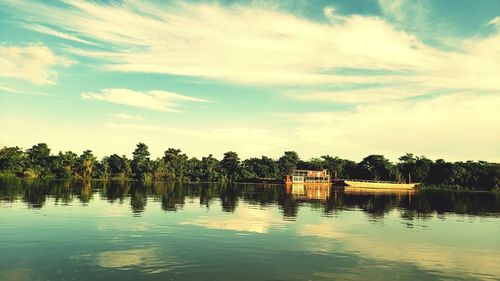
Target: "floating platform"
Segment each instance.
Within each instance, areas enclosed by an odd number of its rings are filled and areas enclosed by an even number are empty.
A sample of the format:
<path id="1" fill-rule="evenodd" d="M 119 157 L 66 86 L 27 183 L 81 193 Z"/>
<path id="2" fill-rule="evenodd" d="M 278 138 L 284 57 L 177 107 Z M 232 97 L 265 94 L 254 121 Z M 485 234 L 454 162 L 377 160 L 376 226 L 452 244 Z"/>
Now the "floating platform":
<path id="1" fill-rule="evenodd" d="M 360 180 L 353 180 L 343 179 L 341 180 L 336 180 L 332 183 L 336 186 L 343 186 L 357 188 L 382 189 L 414 189 L 418 183 L 402 183 L 382 181 Z"/>

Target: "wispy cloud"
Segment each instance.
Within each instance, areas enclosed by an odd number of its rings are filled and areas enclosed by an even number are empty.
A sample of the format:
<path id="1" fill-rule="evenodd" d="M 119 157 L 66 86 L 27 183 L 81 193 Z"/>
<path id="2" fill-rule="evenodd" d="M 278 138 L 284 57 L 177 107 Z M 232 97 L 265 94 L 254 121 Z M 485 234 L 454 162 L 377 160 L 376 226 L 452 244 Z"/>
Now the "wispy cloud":
<path id="1" fill-rule="evenodd" d="M 145 120 L 145 118 L 141 116 L 137 115 L 133 115 L 124 113 L 111 113 L 110 116 L 114 118 L 123 120 L 140 121 Z"/>
<path id="2" fill-rule="evenodd" d="M 66 58 L 55 54 L 47 46 L 38 43 L 19 46 L 0 45 L 0 76 L 3 77 L 20 79 L 29 81 L 37 85 L 50 84 L 55 84 L 57 77 L 57 73 L 50 68 L 54 66 L 67 66 L 73 63 Z"/>
<path id="3" fill-rule="evenodd" d="M 500 16 L 498 16 L 494 18 L 488 22 L 488 25 L 492 25 L 496 26 L 500 28 Z"/>
<path id="4" fill-rule="evenodd" d="M 375 103 L 398 100 L 402 100 L 423 95 L 427 93 L 429 89 L 417 85 L 412 87 L 373 87 L 357 89 L 323 91 L 298 91 L 287 93 L 284 95 L 292 98 L 309 102 L 324 102 L 345 103 L 356 104 Z"/>
<path id="5" fill-rule="evenodd" d="M 26 23 L 25 28 L 30 29 L 34 31 L 46 34 L 60 38 L 73 41 L 90 45 L 95 45 L 95 44 L 86 40 L 84 40 L 73 35 L 62 32 L 46 26 L 33 24 L 27 24 Z"/>
<path id="6" fill-rule="evenodd" d="M 130 106 L 139 107 L 161 111 L 178 112 L 181 111 L 177 108 L 181 102 L 207 102 L 207 100 L 183 95 L 176 93 L 156 90 L 145 92 L 134 91 L 129 89 L 119 88 L 112 88 L 108 89 L 104 89 L 99 93 L 89 92 L 80 94 L 83 100 L 98 100 Z"/>
<path id="7" fill-rule="evenodd" d="M 112 46 L 113 50 L 95 51 L 87 49 L 69 48 L 77 54 L 103 59 L 106 68 L 115 71 L 160 73 L 193 76 L 246 84 L 252 83 L 289 85 L 318 84 L 399 83 L 405 82 L 422 83 L 435 87 L 499 89 L 495 73 L 500 72 L 500 61 L 497 46 L 491 44 L 490 40 L 499 41 L 500 34 L 485 39 L 477 38 L 456 47 L 461 51 L 452 52 L 434 48 L 423 43 L 415 36 L 393 26 L 382 18 L 356 15 L 339 16 L 333 7 L 325 7 L 325 17 L 332 20 L 328 23 L 315 22 L 281 11 L 260 6 L 233 5 L 226 7 L 215 4 L 179 3 L 164 7 L 149 3 L 129 1 L 111 5 L 68 0 L 68 5 L 72 8 L 48 7 L 44 4 L 28 5 L 17 2 L 10 4 L 32 15 L 42 24 L 57 26 L 81 37 Z M 352 76 L 339 74 L 331 71 L 340 68 L 395 70 L 413 70 L 412 75 L 399 75 L 389 74 L 376 77 L 361 75 Z M 402 5 L 384 5 L 390 11 L 397 13 Z M 486 56 L 478 50 L 488 49 L 490 56 Z"/>
<path id="8" fill-rule="evenodd" d="M 19 91 L 9 86 L 0 84 L 0 92 L 16 93 L 20 93 Z"/>

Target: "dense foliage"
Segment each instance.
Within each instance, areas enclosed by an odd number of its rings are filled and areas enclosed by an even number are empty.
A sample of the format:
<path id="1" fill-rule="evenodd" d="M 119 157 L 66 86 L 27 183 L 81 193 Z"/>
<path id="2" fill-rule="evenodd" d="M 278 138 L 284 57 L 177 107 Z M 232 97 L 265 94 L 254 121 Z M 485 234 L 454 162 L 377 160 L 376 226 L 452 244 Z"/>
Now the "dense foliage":
<path id="1" fill-rule="evenodd" d="M 62 178 L 132 179 L 144 181 L 158 181 L 163 180 L 189 182 L 239 182 L 266 181 L 280 181 L 295 169 L 328 170 L 334 178 L 421 182 L 427 186 L 436 186 L 453 189 L 500 190 L 500 164 L 482 161 L 450 162 L 440 159 L 433 161 L 423 156 L 419 157 L 409 153 L 400 157 L 398 163 L 393 163 L 381 155 L 369 155 L 357 163 L 353 161 L 327 155 L 305 161 L 300 159 L 296 152 L 288 151 L 277 160 L 265 156 L 241 160 L 236 152 L 227 151 L 221 161 L 210 155 L 201 159 L 189 157 L 178 149 L 170 148 L 166 150 L 161 158 L 151 159 L 147 144 L 138 143 L 131 159 L 115 154 L 105 157 L 98 161 L 91 151 L 87 150 L 78 155 L 70 151 L 52 155 L 46 143 L 40 143 L 26 150 L 16 147 L 5 147 L 0 150 L 0 174 L 31 178 Z"/>

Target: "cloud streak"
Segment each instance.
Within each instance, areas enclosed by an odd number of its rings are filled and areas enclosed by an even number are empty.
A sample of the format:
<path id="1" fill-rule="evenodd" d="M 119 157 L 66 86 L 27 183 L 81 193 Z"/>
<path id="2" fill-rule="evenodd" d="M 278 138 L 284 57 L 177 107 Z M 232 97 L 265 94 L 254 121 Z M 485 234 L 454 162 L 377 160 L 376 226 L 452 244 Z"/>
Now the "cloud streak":
<path id="1" fill-rule="evenodd" d="M 121 88 L 110 88 L 108 89 L 103 89 L 100 93 L 88 92 L 81 94 L 81 98 L 85 100 L 98 100 L 135 107 L 147 108 L 152 110 L 172 112 L 178 112 L 181 111 L 177 108 L 181 102 L 208 102 L 207 100 L 183 95 L 172 92 L 155 90 L 146 92 L 133 91 L 133 90 Z"/>
<path id="2" fill-rule="evenodd" d="M 123 120 L 140 121 L 145 120 L 145 118 L 141 116 L 137 115 L 133 115 L 124 113 L 111 113 L 110 116 L 114 118 Z"/>
<path id="3" fill-rule="evenodd" d="M 360 104 L 376 103 L 386 101 L 404 100 L 410 98 L 425 95 L 429 89 L 418 86 L 414 86 L 413 88 L 407 87 L 383 87 L 377 88 L 373 87 L 367 88 L 342 90 L 322 91 L 315 91 L 311 92 L 307 91 L 300 91 L 287 93 L 284 95 L 299 100 L 310 102 L 328 102 L 337 103 Z"/>
<path id="4" fill-rule="evenodd" d="M 25 24 L 25 28 L 30 29 L 37 32 L 46 34 L 60 38 L 73 41 L 90 45 L 96 45 L 93 43 L 82 39 L 67 33 L 61 32 L 46 26 L 40 25 L 27 24 L 26 26 Z"/>

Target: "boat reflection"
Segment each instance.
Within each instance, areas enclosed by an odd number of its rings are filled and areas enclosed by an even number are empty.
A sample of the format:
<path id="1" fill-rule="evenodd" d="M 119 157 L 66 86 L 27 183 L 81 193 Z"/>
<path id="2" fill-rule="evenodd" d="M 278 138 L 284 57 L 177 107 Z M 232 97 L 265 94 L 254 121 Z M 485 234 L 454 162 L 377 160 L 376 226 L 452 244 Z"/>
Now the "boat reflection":
<path id="1" fill-rule="evenodd" d="M 406 196 L 410 196 L 414 195 L 416 191 L 411 189 L 399 189 L 357 188 L 355 187 L 333 188 L 328 184 L 304 184 L 286 184 L 286 193 L 290 194 L 294 200 L 309 201 L 327 201 L 333 191 L 334 194 L 341 193 L 348 195 L 385 195 Z"/>
<path id="2" fill-rule="evenodd" d="M 389 195 L 406 196 L 410 196 L 415 194 L 415 190 L 411 189 L 392 189 L 370 188 L 366 188 L 350 187 L 346 186 L 343 190 L 345 194 L 354 195 Z"/>
<path id="3" fill-rule="evenodd" d="M 315 201 L 317 200 L 322 201 L 326 201 L 330 195 L 331 189 L 331 185 L 329 184 L 299 184 L 293 183 L 295 184 L 286 184 L 286 192 L 292 195 L 293 198 L 297 200 L 311 200 Z"/>

